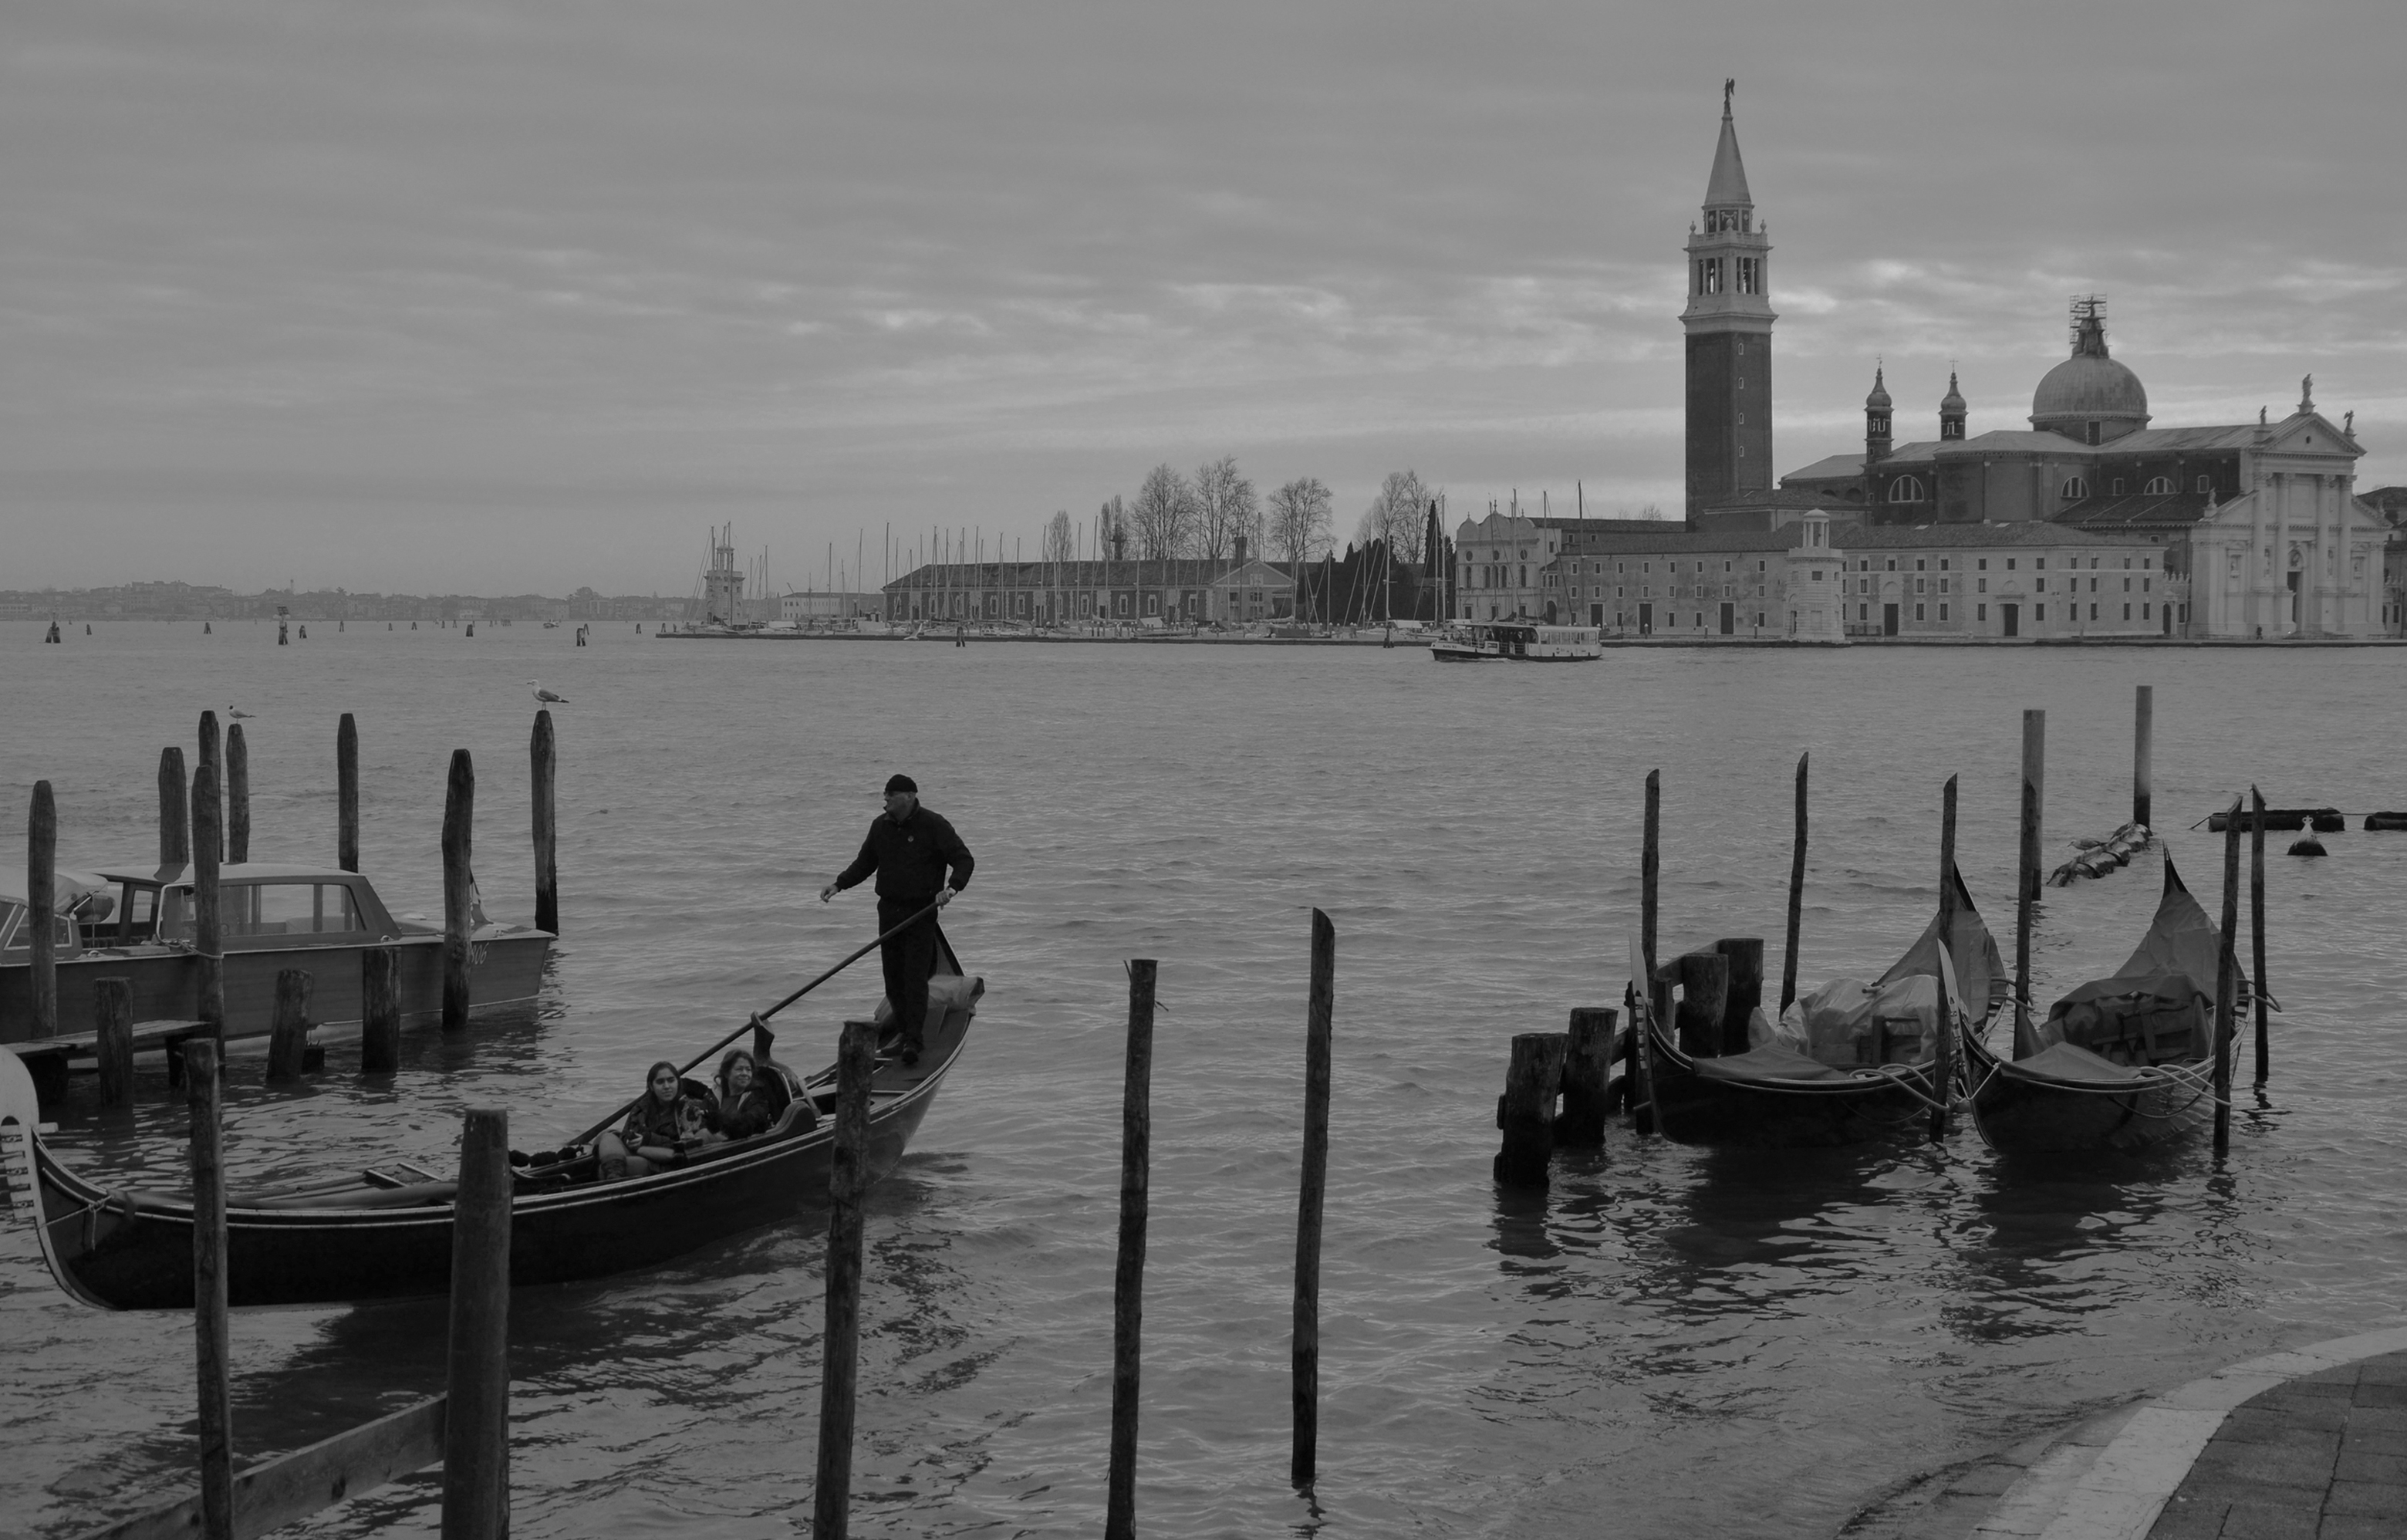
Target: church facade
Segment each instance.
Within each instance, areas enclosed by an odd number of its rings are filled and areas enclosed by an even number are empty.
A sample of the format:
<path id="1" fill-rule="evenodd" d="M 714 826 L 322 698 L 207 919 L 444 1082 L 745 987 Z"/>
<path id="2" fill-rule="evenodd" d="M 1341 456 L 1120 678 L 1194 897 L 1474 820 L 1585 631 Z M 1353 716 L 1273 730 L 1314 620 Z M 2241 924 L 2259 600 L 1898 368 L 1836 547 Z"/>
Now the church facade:
<path id="1" fill-rule="evenodd" d="M 1969 405 L 1953 372 L 1938 406 L 1938 436 L 1897 443 L 1887 370 L 1876 367 L 1863 407 L 1863 452 L 1818 460 L 1771 483 L 1761 473 L 1772 449 L 1772 319 L 1760 227 L 1756 225 L 1726 94 L 1702 234 L 1689 235 L 1689 302 L 1679 320 L 1688 330 L 1688 483 L 1691 527 L 1778 529 L 1814 509 L 1835 515 L 1834 547 L 1875 545 L 1962 551 L 2057 547 L 2058 573 L 2076 558 L 2139 582 L 2123 615 L 2123 594 L 2049 605 L 2033 586 L 2008 604 L 1920 596 L 1951 630 L 1974 635 L 2177 635 L 2181 637 L 2373 637 L 2407 628 L 2407 601 L 2386 578 L 2386 558 L 2399 542 L 2382 509 L 2357 498 L 2354 413 L 2334 423 L 2316 409 L 2311 377 L 2286 419 L 2175 428 L 2156 427 L 2141 378 L 2109 349 L 2101 297 L 2072 302 L 2072 349 L 2038 380 L 2027 427 L 1969 434 Z M 1873 619 L 1861 556 L 1848 571 L 1845 628 L 1865 636 Z M 1885 635 L 1901 635 L 1897 597 L 1884 597 Z"/>

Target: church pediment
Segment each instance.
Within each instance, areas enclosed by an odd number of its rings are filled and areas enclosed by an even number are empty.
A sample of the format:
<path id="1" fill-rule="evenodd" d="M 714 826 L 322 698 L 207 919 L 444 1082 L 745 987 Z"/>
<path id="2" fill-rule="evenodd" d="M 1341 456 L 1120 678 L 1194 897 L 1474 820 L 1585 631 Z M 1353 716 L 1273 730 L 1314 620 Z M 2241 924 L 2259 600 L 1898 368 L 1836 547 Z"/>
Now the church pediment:
<path id="1" fill-rule="evenodd" d="M 2341 456 L 2353 461 L 2366 452 L 2349 440 L 2339 427 L 2313 409 L 2296 413 L 2272 428 L 2270 439 L 2253 447 L 2258 454 Z"/>

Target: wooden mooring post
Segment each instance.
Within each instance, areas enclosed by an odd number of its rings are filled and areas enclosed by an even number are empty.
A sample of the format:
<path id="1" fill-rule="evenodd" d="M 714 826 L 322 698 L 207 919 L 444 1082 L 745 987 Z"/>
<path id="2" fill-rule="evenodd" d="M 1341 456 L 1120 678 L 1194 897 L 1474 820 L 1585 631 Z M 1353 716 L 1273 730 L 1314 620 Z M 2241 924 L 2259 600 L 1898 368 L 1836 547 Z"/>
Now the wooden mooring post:
<path id="1" fill-rule="evenodd" d="M 240 723 L 227 726 L 224 742 L 226 819 L 226 859 L 231 864 L 248 863 L 251 828 L 246 734 Z"/>
<path id="2" fill-rule="evenodd" d="M 194 768 L 191 804 L 196 822 L 192 830 L 194 919 L 193 949 L 197 972 L 197 998 L 194 1017 L 207 1025 L 208 1034 L 221 1042 L 226 1032 L 219 851 L 221 848 L 217 765 L 206 762 Z"/>
<path id="3" fill-rule="evenodd" d="M 57 825 L 55 803 L 50 782 L 42 779 L 35 784 L 30 801 L 26 864 L 29 976 L 30 1035 L 36 1038 L 54 1037 L 58 1029 L 58 1010 L 55 936 L 56 874 L 55 865 Z"/>
<path id="4" fill-rule="evenodd" d="M 1808 843 L 1808 804 L 1810 751 L 1801 754 L 1795 775 L 1793 852 L 1787 909 L 1783 979 L 1779 1011 L 1782 1016 L 1796 998 L 1802 925 L 1802 899 L 1805 875 Z"/>
<path id="5" fill-rule="evenodd" d="M 1666 964 L 1658 977 L 1664 981 L 1675 977 L 1682 991 L 1674 1018 L 1677 1040 L 1682 1051 L 1693 1057 L 1717 1057 L 1721 1051 L 1721 1040 L 1730 982 L 1730 960 L 1718 952 L 1688 953 Z"/>
<path id="6" fill-rule="evenodd" d="M 2230 1125 L 2231 1062 L 2235 1034 L 2235 992 L 2238 987 L 2236 939 L 2243 801 L 2236 796 L 2226 823 L 2224 875 L 2219 921 L 2221 940 L 2215 1027 L 2215 1055 L 2214 1079 L 2215 1111 L 2214 1144 L 2218 1154 L 2228 1149 Z"/>
<path id="7" fill-rule="evenodd" d="M 2029 709 L 2024 712 L 2022 769 L 2019 783 L 2018 860 L 2017 864 L 2014 1057 L 2023 1059 L 2038 1049 L 2030 1018 L 2030 972 L 2033 908 L 2044 878 L 2040 868 L 2041 787 L 2036 777 L 2044 750 L 2044 711 Z"/>
<path id="8" fill-rule="evenodd" d="M 2025 846 L 2022 887 L 2033 900 L 2039 897 L 2045 872 L 2039 854 L 2043 838 L 2045 711 L 2027 708 L 2024 715 L 2022 780 L 2026 790 L 2027 810 L 2020 835 Z"/>
<path id="9" fill-rule="evenodd" d="M 1958 815 L 1958 778 L 1952 775 L 1944 785 L 1939 879 L 1940 893 L 1937 940 L 1942 953 L 1953 962 L 1953 941 L 1957 906 L 1956 851 Z M 1930 1137 L 1933 1143 L 1944 1142 L 1948 1133 L 1949 1116 L 1956 1091 L 1958 1050 L 1951 1004 L 1944 974 L 1940 978 L 1935 1060 L 1937 1095 L 1930 1120 Z"/>
<path id="10" fill-rule="evenodd" d="M 361 1073 L 386 1074 L 399 1070 L 401 1020 L 397 951 L 389 946 L 364 948 L 361 955 L 362 981 L 362 1006 Z"/>
<path id="11" fill-rule="evenodd" d="M 2251 786 L 2251 891 L 2255 1049 L 2255 1084 L 2260 1089 L 2270 1080 L 2270 1054 L 2266 966 L 2267 949 L 2264 863 L 2265 804 L 2260 791 Z"/>
<path id="12" fill-rule="evenodd" d="M 215 711 L 205 709 L 200 716 L 197 731 L 197 751 L 192 792 L 196 799 L 200 794 L 199 770 L 205 769 L 209 772 L 212 797 L 222 796 L 224 775 L 220 727 Z M 224 817 L 221 803 L 213 809 L 213 824 L 218 833 L 218 843 L 214 854 L 221 863 L 226 859 L 223 841 Z M 196 843 L 202 823 L 201 811 L 196 802 L 192 810 L 192 821 Z"/>
<path id="13" fill-rule="evenodd" d="M 1546 1186 L 1554 1146 L 1554 1128 L 1567 1048 L 1566 1033 L 1531 1033 L 1513 1036 L 1506 1088 L 1498 1102 L 1497 1123 L 1503 1136 L 1501 1148 L 1491 1166 L 1495 1181 L 1510 1187 L 1540 1187 Z"/>
<path id="14" fill-rule="evenodd" d="M 1645 781 L 1642 854 L 1642 932 L 1632 961 L 1636 966 L 1629 986 L 1632 1026 L 1630 1070 L 1635 1083 L 1629 1100 L 1633 1130 L 1641 1134 L 1655 1132 L 1656 1122 L 1648 1035 L 1653 1022 L 1652 996 L 1659 915 L 1660 771 L 1650 770 Z"/>
<path id="15" fill-rule="evenodd" d="M 1303 1123 L 1292 1319 L 1291 1368 L 1292 1437 L 1290 1483 L 1307 1489 L 1316 1478 L 1318 1365 L 1318 1289 L 1329 1144 L 1328 1124 L 1332 1066 L 1334 929 L 1324 911 L 1312 910 L 1305 1063 Z"/>
<path id="16" fill-rule="evenodd" d="M 555 806 L 556 749 L 553 721 L 547 707 L 535 714 L 530 747 L 532 779 L 532 830 L 535 872 L 535 929 L 557 933 L 559 925 Z"/>
<path id="17" fill-rule="evenodd" d="M 1561 1081 L 1561 1108 L 1552 1132 L 1555 1144 L 1566 1148 L 1593 1148 L 1602 1144 L 1617 1018 L 1615 1008 L 1591 1006 L 1571 1008 Z"/>
<path id="18" fill-rule="evenodd" d="M 121 977 L 108 977 L 94 980 L 95 1055 L 101 1105 L 106 1108 L 121 1108 L 131 1105 L 134 1081 L 131 979 Z"/>
<path id="19" fill-rule="evenodd" d="M 1718 1028 L 1718 1043 L 1713 1051 L 1724 1056 L 1746 1053 L 1750 1047 L 1750 1020 L 1761 1005 L 1764 943 L 1759 937 L 1721 938 L 1714 944 L 1714 950 L 1727 961 L 1727 979 L 1723 1010 Z"/>
<path id="20" fill-rule="evenodd" d="M 2152 765 L 2153 687 L 2145 684 L 2135 687 L 2135 724 L 2132 822 L 2152 829 Z"/>
<path id="21" fill-rule="evenodd" d="M 1149 1092 L 1158 961 L 1139 958 L 1129 962 L 1130 999 L 1123 1107 L 1123 1137 L 1118 1237 L 1116 1264 L 1111 1418 L 1104 1534 L 1107 1540 L 1134 1540 L 1134 1482 L 1139 1430 L 1143 1281 L 1148 1209 L 1150 1119 Z"/>
<path id="22" fill-rule="evenodd" d="M 456 748 L 449 764 L 441 843 L 445 923 L 441 1015 L 441 1029 L 449 1033 L 466 1028 L 470 1011 L 471 908 L 473 893 L 471 846 L 475 777 L 469 750 Z"/>
<path id="23" fill-rule="evenodd" d="M 276 982 L 266 1074 L 269 1082 L 297 1078 L 302 1075 L 309 1028 L 309 1008 L 313 980 L 308 971 L 298 969 L 279 969 Z"/>
<path id="24" fill-rule="evenodd" d="M 829 1191 L 830 1211 L 827 1249 L 820 1417 L 814 1495 L 813 1540 L 844 1540 L 848 1532 L 848 1504 L 854 1422 L 863 1226 L 862 1197 L 867 1186 L 870 1084 L 875 1070 L 876 1027 L 869 1021 L 846 1021 L 840 1046 Z"/>
<path id="25" fill-rule="evenodd" d="M 497 1108 L 471 1108 L 464 1116 L 453 1233 L 443 1478 L 442 1540 L 505 1540 L 509 1529 L 507 1330 L 511 1217 L 506 1112 Z"/>
<path id="26" fill-rule="evenodd" d="M 169 746 L 162 750 L 158 777 L 159 824 L 159 863 L 164 870 L 179 871 L 192 860 L 184 760 L 180 747 Z"/>
<path id="27" fill-rule="evenodd" d="M 337 866 L 349 872 L 359 872 L 359 831 L 360 806 L 358 735 L 353 713 L 342 713 L 336 735 L 337 782 Z"/>
<path id="28" fill-rule="evenodd" d="M 206 1540 L 233 1540 L 232 1457 L 225 1191 L 221 1164 L 219 1043 L 198 1036 L 184 1045 L 192 1191 L 193 1277 L 200 1476 L 200 1532 Z"/>

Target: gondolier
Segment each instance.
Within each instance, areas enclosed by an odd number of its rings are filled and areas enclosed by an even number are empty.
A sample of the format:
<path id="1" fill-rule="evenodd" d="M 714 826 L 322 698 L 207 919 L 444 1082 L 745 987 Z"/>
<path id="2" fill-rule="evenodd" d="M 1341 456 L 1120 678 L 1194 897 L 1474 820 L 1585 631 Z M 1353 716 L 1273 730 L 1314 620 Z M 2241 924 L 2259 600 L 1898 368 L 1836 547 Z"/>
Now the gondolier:
<path id="1" fill-rule="evenodd" d="M 855 861 L 819 892 L 822 903 L 876 873 L 879 930 L 882 934 L 928 906 L 947 904 L 967 884 L 976 864 L 971 853 L 947 820 L 919 804 L 917 784 L 907 776 L 896 773 L 885 784 L 885 811 L 874 823 Z M 935 916 L 932 916 L 886 939 L 881 948 L 887 995 L 893 1011 L 897 1050 L 905 1063 L 915 1063 L 922 1048 L 929 980 L 941 937 Z"/>

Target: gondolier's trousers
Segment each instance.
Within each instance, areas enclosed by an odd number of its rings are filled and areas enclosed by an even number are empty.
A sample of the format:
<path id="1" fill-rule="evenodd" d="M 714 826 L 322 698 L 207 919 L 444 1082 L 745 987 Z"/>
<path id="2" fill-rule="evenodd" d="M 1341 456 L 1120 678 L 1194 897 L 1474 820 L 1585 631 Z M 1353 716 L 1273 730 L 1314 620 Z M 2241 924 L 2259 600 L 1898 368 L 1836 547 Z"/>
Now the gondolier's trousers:
<path id="1" fill-rule="evenodd" d="M 935 915 L 886 940 L 880 947 L 886 994 L 893 1011 L 898 1042 L 915 1052 L 923 1045 L 924 1022 L 928 999 L 928 980 L 934 968 L 939 930 Z M 878 901 L 878 925 L 881 934 L 929 905 L 933 899 L 895 899 L 881 897 Z"/>

